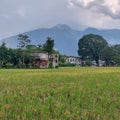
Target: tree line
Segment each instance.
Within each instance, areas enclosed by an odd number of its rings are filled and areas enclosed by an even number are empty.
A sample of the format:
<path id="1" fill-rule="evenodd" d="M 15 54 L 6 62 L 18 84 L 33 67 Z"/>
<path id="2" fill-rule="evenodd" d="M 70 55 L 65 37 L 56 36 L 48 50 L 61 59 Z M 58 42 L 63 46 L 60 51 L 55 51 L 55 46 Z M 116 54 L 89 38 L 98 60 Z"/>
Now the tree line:
<path id="1" fill-rule="evenodd" d="M 0 68 L 35 68 L 36 66 L 35 67 L 33 63 L 34 61 L 34 57 L 30 54 L 31 52 L 36 50 L 41 51 L 45 51 L 49 53 L 49 54 L 55 52 L 57 52 L 53 49 L 54 47 L 54 40 L 50 37 L 48 37 L 46 41 L 42 46 L 41 44 L 35 45 L 31 44 L 31 39 L 30 41 L 29 36 L 23 34 L 19 34 L 18 37 L 18 43 L 17 48 L 10 48 L 6 47 L 6 43 L 4 41 L 0 46 Z"/>

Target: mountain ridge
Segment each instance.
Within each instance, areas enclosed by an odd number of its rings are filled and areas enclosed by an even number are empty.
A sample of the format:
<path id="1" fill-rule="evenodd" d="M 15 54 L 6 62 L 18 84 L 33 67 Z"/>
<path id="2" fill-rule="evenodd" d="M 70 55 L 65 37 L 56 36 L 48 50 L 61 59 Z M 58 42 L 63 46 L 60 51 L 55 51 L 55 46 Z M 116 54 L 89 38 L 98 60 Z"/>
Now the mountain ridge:
<path id="1" fill-rule="evenodd" d="M 90 34 L 96 34 L 100 35 L 110 44 L 120 44 L 120 30 L 118 29 L 100 29 L 89 27 L 84 30 L 75 30 L 68 26 L 69 25 L 63 24 L 59 24 L 50 28 L 41 28 L 33 30 L 26 32 L 22 33 L 28 35 L 31 40 L 31 44 L 44 44 L 48 36 L 53 38 L 55 41 L 55 49 L 59 50 L 61 54 L 72 55 L 77 55 L 78 46 L 78 41 L 83 35 Z M 14 48 L 16 47 L 18 43 L 17 38 L 19 36 L 15 35 L 4 39 L 0 41 L 2 43 L 3 41 L 6 42 L 6 43 L 8 47 Z"/>

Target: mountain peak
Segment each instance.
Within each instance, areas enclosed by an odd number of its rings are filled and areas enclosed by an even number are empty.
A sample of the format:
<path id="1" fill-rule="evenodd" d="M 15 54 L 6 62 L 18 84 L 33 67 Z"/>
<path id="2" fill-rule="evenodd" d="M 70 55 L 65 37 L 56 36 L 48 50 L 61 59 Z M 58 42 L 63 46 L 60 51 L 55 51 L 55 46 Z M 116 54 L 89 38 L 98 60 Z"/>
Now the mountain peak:
<path id="1" fill-rule="evenodd" d="M 52 28 L 56 29 L 67 30 L 71 30 L 71 29 L 68 25 L 64 24 L 59 24 L 53 27 Z"/>
<path id="2" fill-rule="evenodd" d="M 98 29 L 91 27 L 87 27 L 89 28 L 85 29 L 85 31 L 90 31 L 91 32 L 98 31 Z"/>

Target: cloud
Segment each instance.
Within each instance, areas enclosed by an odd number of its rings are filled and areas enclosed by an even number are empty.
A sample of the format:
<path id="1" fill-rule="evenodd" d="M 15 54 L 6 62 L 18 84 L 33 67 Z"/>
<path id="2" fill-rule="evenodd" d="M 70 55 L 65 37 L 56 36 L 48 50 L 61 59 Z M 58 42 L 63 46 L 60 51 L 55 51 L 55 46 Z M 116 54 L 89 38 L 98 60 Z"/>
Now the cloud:
<path id="1" fill-rule="evenodd" d="M 4 38 L 14 34 L 14 35 L 20 33 L 27 31 L 33 30 L 34 29 L 48 27 L 46 28 L 51 27 L 57 24 L 67 24 L 71 27 L 75 29 L 82 29 L 86 27 L 107 28 L 120 28 L 120 7 L 119 9 L 120 4 L 119 0 L 0 0 L 0 29 L 0 38 Z"/>
<path id="2" fill-rule="evenodd" d="M 69 6 L 73 7 L 77 6 L 76 7 L 84 8 L 85 9 L 94 11 L 94 12 L 103 14 L 108 16 L 114 19 L 120 19 L 120 6 L 119 8 L 120 4 L 120 1 L 118 0 L 67 0 L 67 1 L 69 4 Z"/>
<path id="3" fill-rule="evenodd" d="M 26 12 L 24 8 L 21 8 L 17 10 L 17 14 L 21 16 L 22 17 L 26 16 Z"/>

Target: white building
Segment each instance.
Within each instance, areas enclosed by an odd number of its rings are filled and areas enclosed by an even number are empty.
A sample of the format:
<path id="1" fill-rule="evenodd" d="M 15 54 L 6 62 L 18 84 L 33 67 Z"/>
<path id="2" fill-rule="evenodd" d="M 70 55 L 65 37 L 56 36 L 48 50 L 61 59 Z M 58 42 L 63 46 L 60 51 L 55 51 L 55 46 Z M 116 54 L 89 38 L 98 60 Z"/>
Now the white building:
<path id="1" fill-rule="evenodd" d="M 65 59 L 66 62 L 77 65 L 79 65 L 77 66 L 81 65 L 81 61 L 80 57 L 71 56 L 67 56 Z"/>

